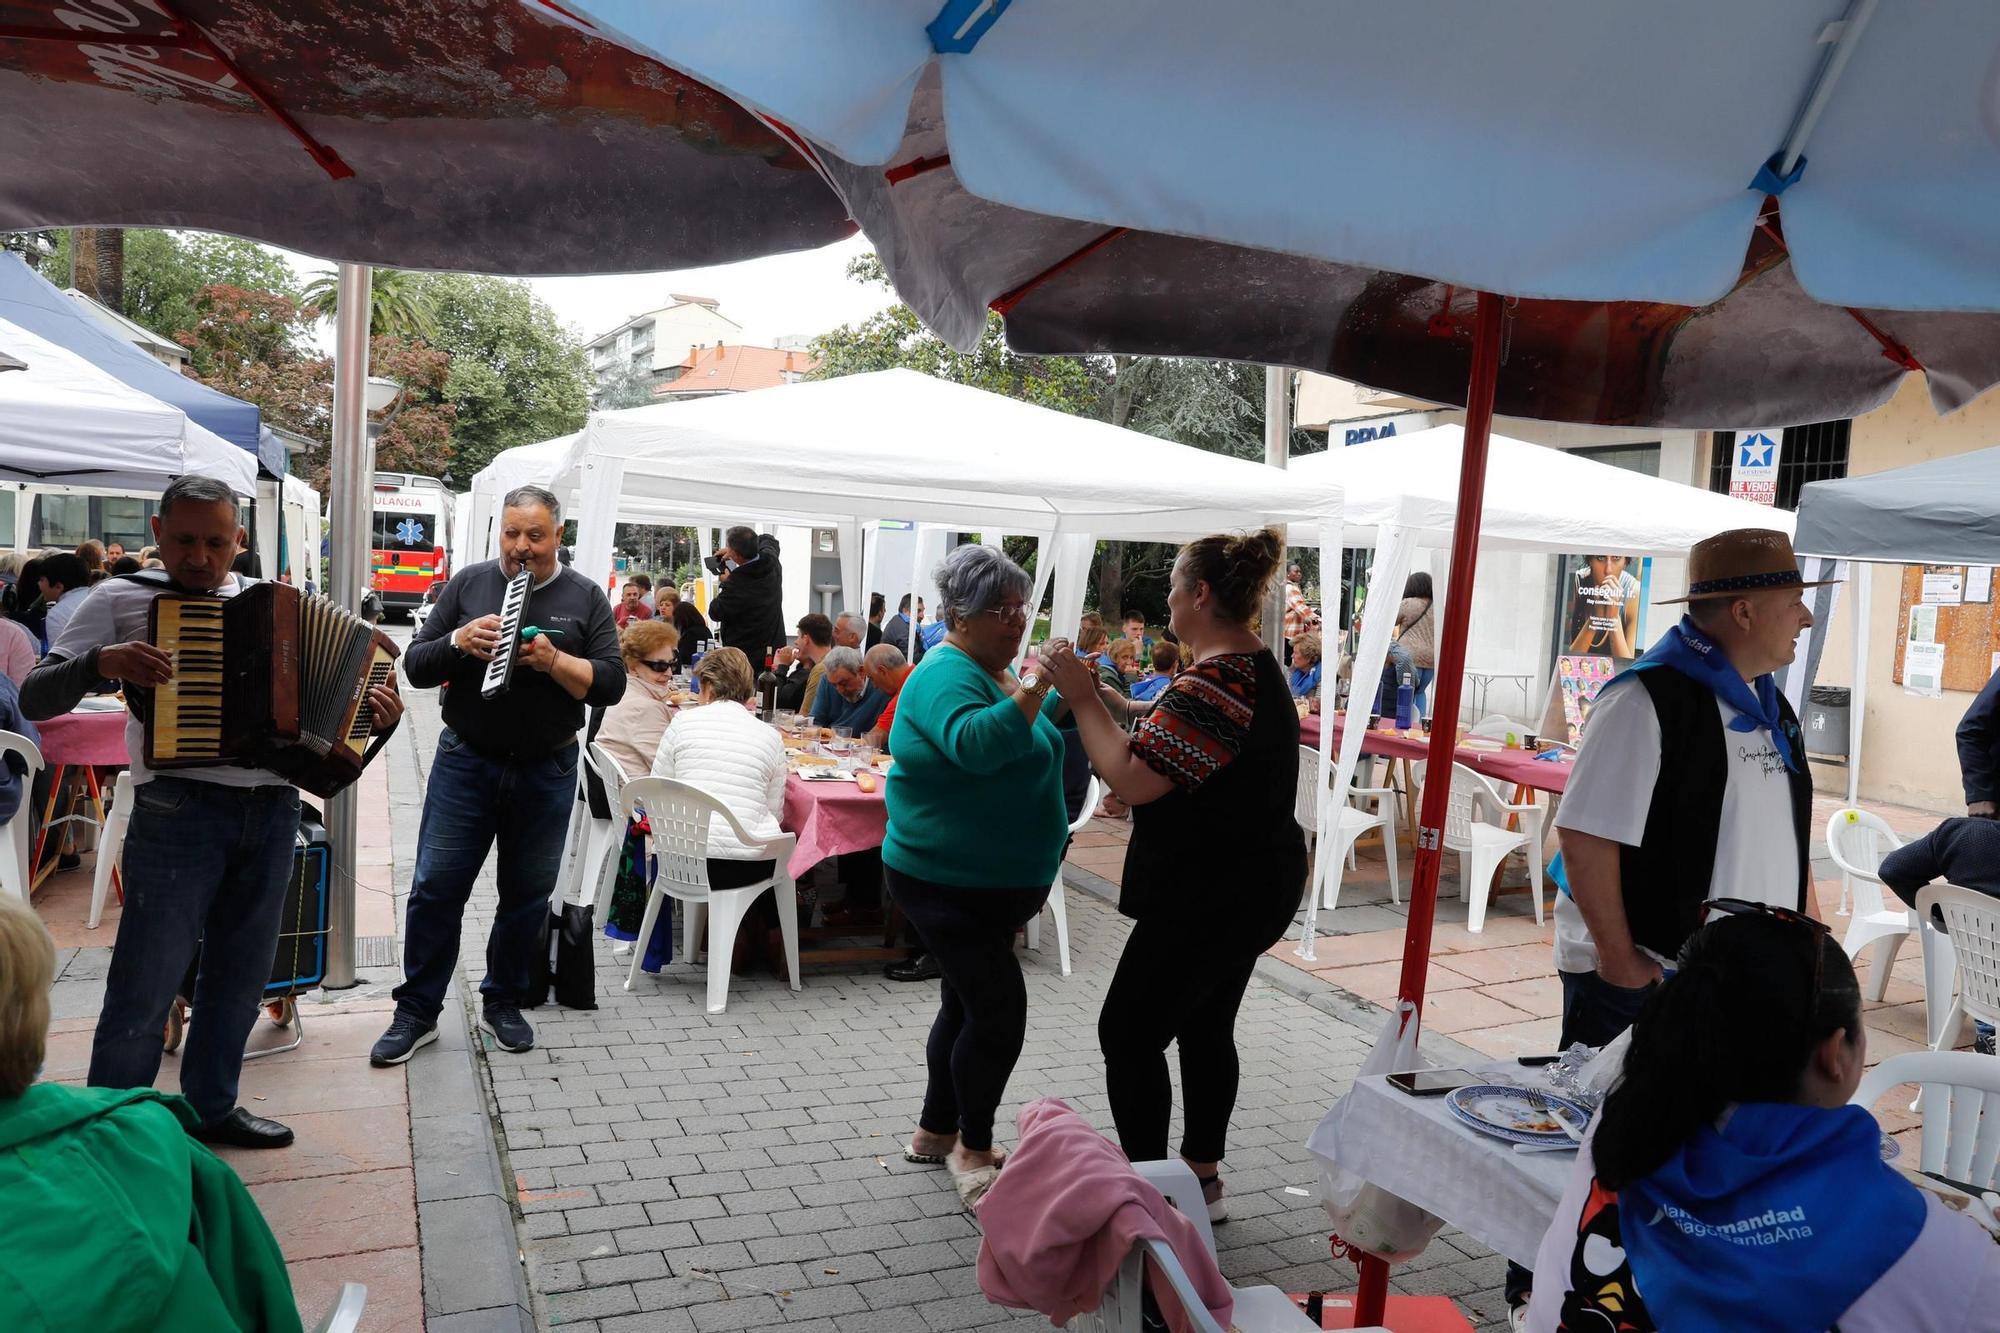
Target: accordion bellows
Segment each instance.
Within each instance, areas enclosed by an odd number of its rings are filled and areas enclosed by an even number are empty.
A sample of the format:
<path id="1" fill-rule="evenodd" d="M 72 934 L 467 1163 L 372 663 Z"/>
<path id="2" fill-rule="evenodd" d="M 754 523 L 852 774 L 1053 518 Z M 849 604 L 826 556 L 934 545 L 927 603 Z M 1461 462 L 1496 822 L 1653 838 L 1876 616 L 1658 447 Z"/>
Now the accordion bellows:
<path id="1" fill-rule="evenodd" d="M 321 797 L 331 796 L 359 776 L 375 722 L 366 692 L 391 677 L 400 650 L 371 624 L 324 597 L 303 595 L 290 584 L 260 582 L 229 599 L 162 592 L 153 602 L 148 619 L 148 641 L 173 656 L 173 677 L 155 690 L 143 722 L 145 763 L 156 771 L 226 765 L 268 769 Z"/>

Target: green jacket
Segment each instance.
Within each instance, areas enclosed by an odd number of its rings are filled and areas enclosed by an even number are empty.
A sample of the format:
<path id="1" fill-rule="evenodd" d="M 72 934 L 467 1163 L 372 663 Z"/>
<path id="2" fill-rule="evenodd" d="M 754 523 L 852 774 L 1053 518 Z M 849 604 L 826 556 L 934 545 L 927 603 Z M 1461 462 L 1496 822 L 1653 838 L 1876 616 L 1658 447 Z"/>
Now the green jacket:
<path id="1" fill-rule="evenodd" d="M 1026 888 L 1050 884 L 1059 870 L 1068 835 L 1062 784 L 1064 740 L 1045 710 L 1032 722 L 981 667 L 953 645 L 940 642 L 909 675 L 901 689 L 889 742 L 895 761 L 885 788 L 888 822 L 882 853 L 884 864 L 906 875 L 957 888 Z"/>
<path id="2" fill-rule="evenodd" d="M 229 1330 L 299 1333 L 301 1325 L 281 1250 L 253 1200 L 232 1169 L 184 1132 L 196 1119 L 184 1099 L 147 1089 L 79 1088 L 43 1082 L 0 1104 L 0 1216 L 8 1219 L 0 1255 L 0 1328 L 12 1333 L 140 1333 L 225 1333 Z"/>

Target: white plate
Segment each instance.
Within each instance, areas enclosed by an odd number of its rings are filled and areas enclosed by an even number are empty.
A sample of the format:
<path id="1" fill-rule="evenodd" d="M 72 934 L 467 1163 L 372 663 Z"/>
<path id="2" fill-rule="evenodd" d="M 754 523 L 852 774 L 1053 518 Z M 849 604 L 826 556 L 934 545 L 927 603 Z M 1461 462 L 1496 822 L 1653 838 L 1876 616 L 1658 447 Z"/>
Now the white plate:
<path id="1" fill-rule="evenodd" d="M 1447 1108 L 1456 1118 L 1474 1130 L 1511 1143 L 1528 1144 L 1558 1144 L 1570 1141 L 1552 1111 L 1538 1111 L 1530 1104 L 1526 1089 L 1501 1085 L 1472 1085 L 1452 1091 L 1446 1098 Z M 1541 1094 L 1552 1105 L 1563 1106 L 1577 1126 L 1587 1125 L 1589 1117 L 1582 1107 L 1554 1093 Z"/>

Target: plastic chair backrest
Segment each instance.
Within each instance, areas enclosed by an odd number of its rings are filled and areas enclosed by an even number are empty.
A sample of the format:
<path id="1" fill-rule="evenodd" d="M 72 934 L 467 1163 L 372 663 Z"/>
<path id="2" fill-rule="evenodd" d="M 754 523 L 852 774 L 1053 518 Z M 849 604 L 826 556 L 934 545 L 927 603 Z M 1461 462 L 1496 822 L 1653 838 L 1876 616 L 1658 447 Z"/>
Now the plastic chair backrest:
<path id="1" fill-rule="evenodd" d="M 1472 825 L 1483 822 L 1482 808 L 1497 808 L 1502 802 L 1498 794 L 1481 775 L 1461 764 L 1454 763 L 1444 836 L 1445 846 L 1453 848 L 1462 848 L 1470 843 Z"/>
<path id="2" fill-rule="evenodd" d="M 1299 746 L 1299 766 L 1295 799 L 1295 819 L 1309 837 L 1317 832 L 1318 804 L 1325 787 L 1320 779 L 1320 763 L 1317 749 L 1303 745 Z"/>
<path id="3" fill-rule="evenodd" d="M 1933 907 L 1940 912 L 1957 960 L 1960 999 L 1966 1013 L 1978 1019 L 2000 1025 L 2000 899 L 1955 885 L 1941 883 L 1927 886 L 1918 892 L 1916 904 L 1920 920 L 1931 920 Z M 1993 1132 L 2000 1135 L 2000 1122 Z"/>
<path id="4" fill-rule="evenodd" d="M 707 849 L 712 818 L 720 818 L 740 843 L 755 847 L 761 840 L 747 832 L 723 801 L 704 789 L 675 779 L 647 776 L 631 780 L 621 788 L 620 804 L 630 815 L 637 807 L 644 811 L 656 860 L 656 882 L 663 882 L 668 895 L 684 899 L 707 899 L 711 893 L 707 865 Z"/>
<path id="5" fill-rule="evenodd" d="M 1094 775 L 1089 778 L 1083 802 L 1076 820 L 1069 825 L 1069 832 L 1074 835 L 1085 830 L 1094 817 L 1103 794 L 1104 784 Z"/>
<path id="6" fill-rule="evenodd" d="M 621 793 L 631 780 L 619 761 L 597 741 L 591 741 L 586 750 L 587 759 L 608 793 Z"/>
<path id="7" fill-rule="evenodd" d="M 1922 1121 L 1918 1169 L 1958 1181 L 1990 1188 L 2000 1161 L 2000 1059 L 1972 1052 L 1924 1051 L 1893 1055 L 1865 1074 L 1851 1103 L 1872 1111 L 1876 1103 L 1895 1086 L 1914 1082 L 1922 1087 Z"/>
<path id="8" fill-rule="evenodd" d="M 1878 869 L 1887 852 L 1903 846 L 1903 841 L 1885 821 L 1873 813 L 1855 808 L 1844 808 L 1833 813 L 1826 827 L 1826 841 L 1830 857 L 1848 880 L 1854 913 L 1864 916 L 1887 910 Z"/>
<path id="9" fill-rule="evenodd" d="M 46 765 L 43 756 L 36 742 L 19 733 L 0 730 L 0 754 L 13 753 L 21 758 L 27 769 L 27 775 L 30 779 Z M 21 803 L 25 809 L 31 803 L 25 800 Z"/>
<path id="10" fill-rule="evenodd" d="M 367 1287 L 361 1283 L 348 1282 L 343 1284 L 334 1305 L 323 1319 L 313 1328 L 312 1333 L 355 1333 L 366 1307 Z"/>

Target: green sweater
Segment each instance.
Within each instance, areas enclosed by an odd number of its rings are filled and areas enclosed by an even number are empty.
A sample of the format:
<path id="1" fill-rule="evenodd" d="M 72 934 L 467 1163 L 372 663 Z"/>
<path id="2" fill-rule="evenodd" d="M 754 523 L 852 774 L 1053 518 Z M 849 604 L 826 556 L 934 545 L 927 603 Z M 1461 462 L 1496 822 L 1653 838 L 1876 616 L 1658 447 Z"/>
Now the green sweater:
<path id="1" fill-rule="evenodd" d="M 282 1253 L 258 1208 L 232 1169 L 184 1132 L 194 1115 L 184 1099 L 147 1090 L 110 1090 L 37 1083 L 17 1098 L 0 1100 L 0 1216 L 10 1220 L 0 1254 L 0 1328 L 12 1333 L 50 1333 L 81 1329 L 97 1333 L 298 1333 L 301 1327 Z"/>
<path id="2" fill-rule="evenodd" d="M 1062 785 L 1063 737 L 1044 712 L 1031 725 L 1018 706 L 975 661 L 951 644 L 942 643 L 924 657 L 903 685 L 889 741 L 895 761 L 884 791 L 889 823 L 882 851 L 884 864 L 903 874 L 947 885 L 972 888 L 1023 888 L 1051 883 L 1059 869 L 1068 832 Z"/>

